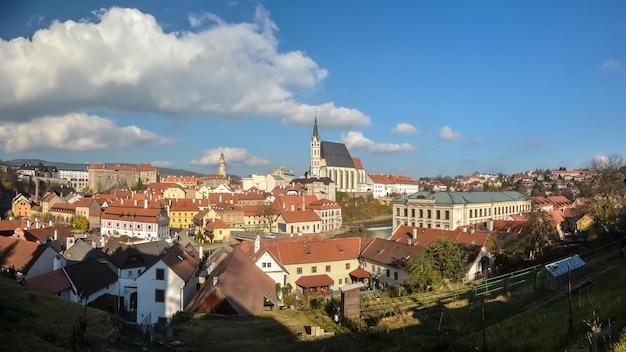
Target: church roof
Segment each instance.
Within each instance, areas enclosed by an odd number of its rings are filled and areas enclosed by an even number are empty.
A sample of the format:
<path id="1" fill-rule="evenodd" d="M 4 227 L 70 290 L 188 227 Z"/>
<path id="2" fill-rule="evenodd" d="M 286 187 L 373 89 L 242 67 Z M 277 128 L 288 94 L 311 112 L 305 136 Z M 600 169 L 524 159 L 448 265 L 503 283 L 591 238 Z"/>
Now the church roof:
<path id="1" fill-rule="evenodd" d="M 340 143 L 321 141 L 321 158 L 326 160 L 326 165 L 329 166 L 351 168 L 355 167 L 353 160 L 345 144 Z"/>

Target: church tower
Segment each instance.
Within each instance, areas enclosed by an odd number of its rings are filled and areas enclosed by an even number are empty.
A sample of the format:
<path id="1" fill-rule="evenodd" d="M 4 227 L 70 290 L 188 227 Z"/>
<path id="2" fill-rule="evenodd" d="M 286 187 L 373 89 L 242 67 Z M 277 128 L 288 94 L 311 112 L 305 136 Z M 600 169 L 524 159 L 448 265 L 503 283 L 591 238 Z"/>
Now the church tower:
<path id="1" fill-rule="evenodd" d="M 321 143 L 320 138 L 318 133 L 317 120 L 317 116 L 315 116 L 313 134 L 311 138 L 311 157 L 309 175 L 310 178 L 320 178 L 321 153 Z"/>
<path id="2" fill-rule="evenodd" d="M 226 164 L 224 155 L 222 150 L 220 157 L 218 168 L 218 174 L 223 176 L 226 177 Z"/>

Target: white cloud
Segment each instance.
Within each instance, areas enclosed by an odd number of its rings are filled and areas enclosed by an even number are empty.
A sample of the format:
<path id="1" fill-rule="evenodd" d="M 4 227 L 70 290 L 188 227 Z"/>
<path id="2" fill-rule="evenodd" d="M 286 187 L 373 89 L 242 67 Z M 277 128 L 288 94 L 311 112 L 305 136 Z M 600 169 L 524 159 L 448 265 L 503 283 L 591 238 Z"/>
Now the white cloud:
<path id="1" fill-rule="evenodd" d="M 46 114 L 61 115 L 94 107 L 125 111 L 160 114 L 174 118 L 194 116 L 237 118 L 253 115 L 262 115 L 278 118 L 285 123 L 310 124 L 316 109 L 320 120 L 325 120 L 326 125 L 340 127 L 370 125 L 370 118 L 357 110 L 338 106 L 331 102 L 314 107 L 297 102 L 294 96 L 319 89 L 328 72 L 301 51 L 279 52 L 275 33 L 278 29 L 262 6 L 258 8 L 253 22 L 225 23 L 214 14 L 190 15 L 189 20 L 194 30 L 166 33 L 154 17 L 136 9 L 116 8 L 94 12 L 97 22 L 87 20 L 58 22 L 35 32 L 31 39 L 17 38 L 7 41 L 0 39 L 0 120 L 26 121 Z M 206 19 L 211 24 L 205 27 Z"/>
<path id="2" fill-rule="evenodd" d="M 100 149 L 115 149 L 149 145 L 155 146 L 169 144 L 174 141 L 134 126 L 118 127 L 113 120 L 93 115 L 89 115 L 82 113 L 74 113 L 63 116 L 48 116 L 35 119 L 27 123 L 20 124 L 11 122 L 0 125 L 0 143 L 3 143 L 4 152 L 11 153 L 33 150 L 67 150 L 78 151 Z"/>
<path id="3" fill-rule="evenodd" d="M 457 131 L 453 131 L 450 127 L 446 126 L 442 128 L 438 131 L 439 138 L 440 137 L 444 139 L 455 140 L 459 140 L 461 137 L 461 133 Z"/>
<path id="4" fill-rule="evenodd" d="M 208 150 L 207 149 L 200 160 L 191 160 L 190 165 L 208 166 L 209 165 L 218 165 L 221 153 L 223 153 L 227 167 L 230 166 L 238 166 L 242 165 L 249 166 L 260 166 L 269 165 L 272 161 L 251 154 L 246 148 L 231 148 L 225 147 L 223 148 L 219 148 Z"/>
<path id="5" fill-rule="evenodd" d="M 349 150 L 358 149 L 364 149 L 373 153 L 383 153 L 406 152 L 415 150 L 415 147 L 408 143 L 397 144 L 381 143 L 377 143 L 365 137 L 361 132 L 351 131 L 342 134 L 341 139 Z"/>
<path id="6" fill-rule="evenodd" d="M 391 134 L 396 135 L 405 135 L 419 133 L 418 129 L 412 125 L 407 123 L 399 123 L 391 130 Z"/>
<path id="7" fill-rule="evenodd" d="M 173 162 L 167 161 L 153 161 L 151 164 L 152 166 L 157 167 L 170 168 L 174 166 L 175 165 Z"/>
<path id="8" fill-rule="evenodd" d="M 613 60 L 607 60 L 602 63 L 599 67 L 600 69 L 612 71 L 619 71 L 622 67 L 621 61 L 612 59 Z"/>

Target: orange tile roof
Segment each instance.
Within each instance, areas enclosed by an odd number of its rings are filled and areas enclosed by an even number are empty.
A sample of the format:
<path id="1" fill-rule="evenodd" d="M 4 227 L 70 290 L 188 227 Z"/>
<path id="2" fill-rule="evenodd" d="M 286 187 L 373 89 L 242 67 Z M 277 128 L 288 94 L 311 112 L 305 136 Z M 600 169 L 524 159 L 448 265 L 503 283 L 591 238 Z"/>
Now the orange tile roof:
<path id="1" fill-rule="evenodd" d="M 0 236 L 0 263 L 2 268 L 12 268 L 17 272 L 26 272 L 43 251 L 46 249 L 46 246 L 33 242 L 20 239 L 15 239 L 8 237 Z"/>
<path id="2" fill-rule="evenodd" d="M 306 288 L 319 287 L 328 286 L 332 286 L 335 282 L 326 274 L 318 274 L 320 275 L 301 276 L 295 283 L 299 286 Z"/>
<path id="3" fill-rule="evenodd" d="M 194 255 L 194 253 L 186 250 L 181 244 L 175 244 L 165 253 L 162 255 L 161 260 L 181 278 L 186 282 L 194 275 L 200 264 L 200 259 Z"/>
<path id="4" fill-rule="evenodd" d="M 308 210 L 284 211 L 281 212 L 282 216 L 286 223 L 306 222 L 311 221 L 321 221 L 321 218 L 312 210 L 308 209 Z"/>

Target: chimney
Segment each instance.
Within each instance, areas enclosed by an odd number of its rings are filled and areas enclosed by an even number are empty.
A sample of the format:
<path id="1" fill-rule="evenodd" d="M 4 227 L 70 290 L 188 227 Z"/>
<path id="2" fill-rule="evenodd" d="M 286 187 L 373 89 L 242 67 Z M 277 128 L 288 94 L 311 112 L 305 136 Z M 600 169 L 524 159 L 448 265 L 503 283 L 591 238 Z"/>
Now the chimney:
<path id="1" fill-rule="evenodd" d="M 407 243 L 408 245 L 412 245 L 412 241 L 410 237 L 408 240 L 407 238 Z"/>
<path id="2" fill-rule="evenodd" d="M 417 228 L 413 228 L 412 240 L 413 239 L 415 240 L 417 237 Z"/>
<path id="3" fill-rule="evenodd" d="M 201 245 L 198 252 L 199 252 L 199 259 L 202 260 L 204 256 L 203 248 Z"/>
<path id="4" fill-rule="evenodd" d="M 54 224 L 52 220 L 49 220 L 49 227 L 53 227 L 54 225 Z"/>
<path id="5" fill-rule="evenodd" d="M 54 239 L 55 241 L 58 240 L 58 230 L 55 229 L 54 232 Z"/>
<path id="6" fill-rule="evenodd" d="M 148 209 L 148 201 L 146 198 L 144 201 L 144 209 Z"/>
<path id="7" fill-rule="evenodd" d="M 137 205 L 137 201 L 135 198 L 134 203 L 135 208 Z"/>
<path id="8" fill-rule="evenodd" d="M 219 277 L 215 276 L 213 278 L 213 286 L 216 286 L 218 282 L 218 278 Z"/>

